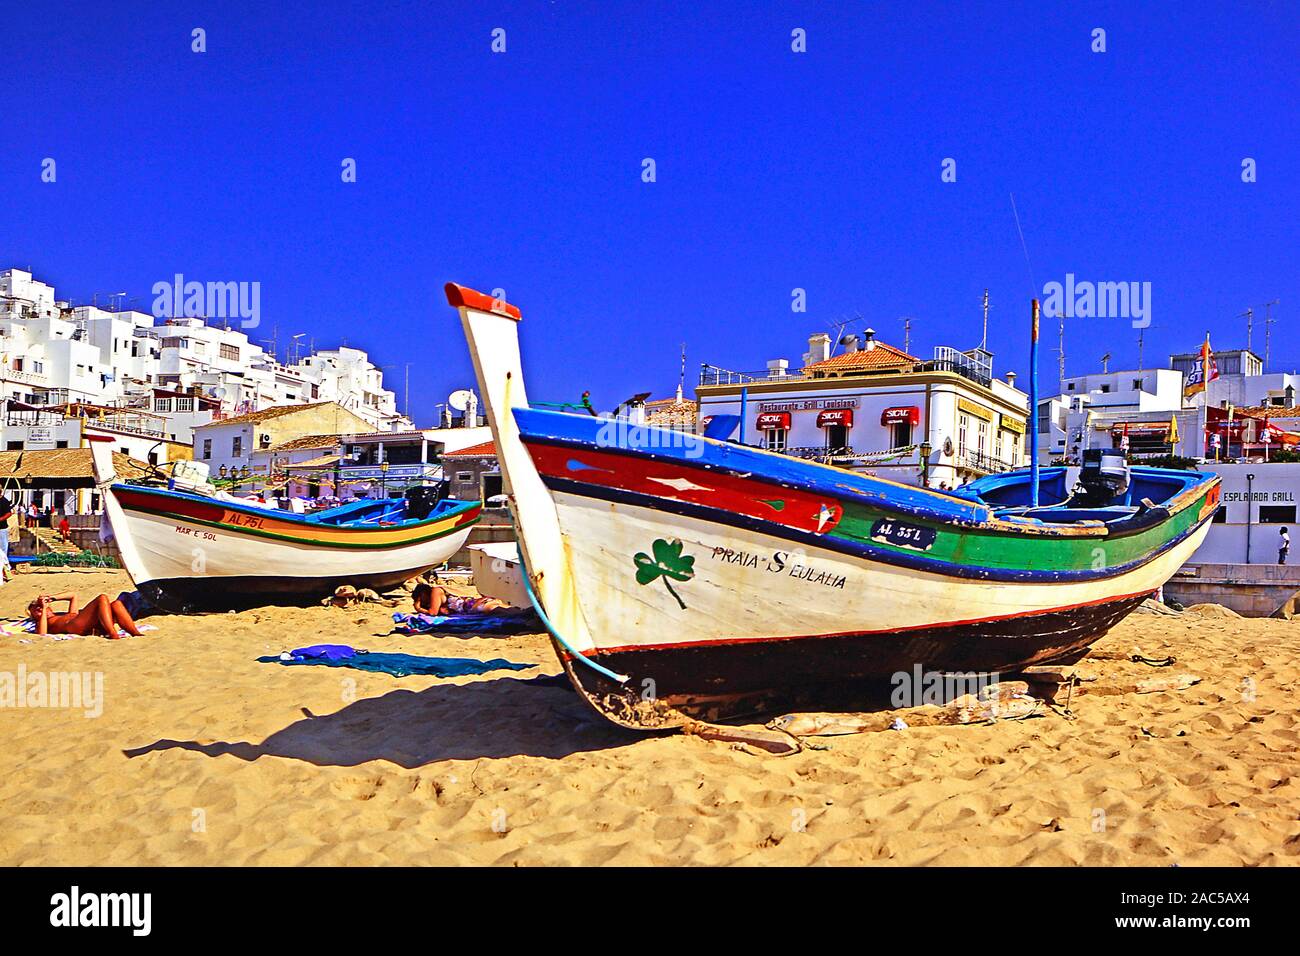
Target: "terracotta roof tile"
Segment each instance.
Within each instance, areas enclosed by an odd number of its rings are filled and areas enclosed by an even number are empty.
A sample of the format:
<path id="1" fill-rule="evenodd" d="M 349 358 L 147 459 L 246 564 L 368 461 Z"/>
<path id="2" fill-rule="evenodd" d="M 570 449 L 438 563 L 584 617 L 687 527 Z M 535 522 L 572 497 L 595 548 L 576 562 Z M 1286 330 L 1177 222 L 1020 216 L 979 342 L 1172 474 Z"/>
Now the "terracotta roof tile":
<path id="1" fill-rule="evenodd" d="M 804 372 L 841 372 L 861 370 L 868 371 L 911 367 L 919 363 L 920 359 L 883 342 L 877 342 L 873 348 L 841 353 L 824 360 L 805 367 Z"/>
<path id="2" fill-rule="evenodd" d="M 497 454 L 494 442 L 489 441 L 470 446 L 454 452 L 449 452 L 444 454 L 443 458 L 465 458 L 496 457 Z"/>
<path id="3" fill-rule="evenodd" d="M 322 402 L 272 407 L 239 416 L 214 420 L 211 425 L 219 425 L 257 423 L 314 408 L 318 408 L 336 403 L 326 401 Z"/>
<path id="4" fill-rule="evenodd" d="M 41 450 L 17 450 L 0 452 L 0 479 L 29 480 L 67 480 L 93 483 L 93 470 L 91 448 L 68 448 Z M 130 480 L 145 477 L 152 472 L 151 466 L 119 452 L 113 452 L 114 469 L 119 478 Z M 159 467 L 166 473 L 172 466 L 172 462 Z"/>
<path id="5" fill-rule="evenodd" d="M 285 442 L 273 447 L 269 451 L 276 452 L 323 448 L 331 448 L 341 444 L 345 436 L 339 435 L 308 435 Z"/>

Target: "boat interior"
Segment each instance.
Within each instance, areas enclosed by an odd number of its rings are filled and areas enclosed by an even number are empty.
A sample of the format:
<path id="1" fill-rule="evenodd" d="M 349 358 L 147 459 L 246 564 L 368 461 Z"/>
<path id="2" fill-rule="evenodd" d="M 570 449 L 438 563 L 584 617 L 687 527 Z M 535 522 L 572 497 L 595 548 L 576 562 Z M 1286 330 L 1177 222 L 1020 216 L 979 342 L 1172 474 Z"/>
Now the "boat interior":
<path id="1" fill-rule="evenodd" d="M 216 491 L 209 486 L 201 489 L 164 488 L 153 482 L 123 482 L 123 484 L 169 495 L 209 501 L 217 500 L 223 504 L 252 511 L 271 512 L 279 519 L 350 528 L 383 527 L 420 523 L 443 517 L 478 503 L 477 502 L 445 498 L 443 486 L 424 485 L 409 487 L 403 497 L 363 498 L 320 511 L 303 513 L 272 507 L 267 504 Z"/>
<path id="2" fill-rule="evenodd" d="M 1119 457 L 1102 459 L 1098 456 L 1093 462 L 1085 461 L 1084 466 L 1044 468 L 1039 473 L 1039 504 L 1031 505 L 1031 476 L 1028 470 L 986 476 L 951 492 L 953 496 L 987 505 L 998 519 L 1049 524 L 1096 525 L 1112 526 L 1141 519 L 1143 524 L 1168 516 L 1165 505 L 1188 489 L 1209 480 L 1213 476 L 1199 472 L 1129 467 Z"/>
<path id="3" fill-rule="evenodd" d="M 384 526 L 421 522 L 453 512 L 464 506 L 465 502 L 443 498 L 428 509 L 412 508 L 410 500 L 403 498 L 382 499 L 365 499 L 348 503 L 329 509 L 301 516 L 308 522 L 320 524 L 351 527 Z"/>

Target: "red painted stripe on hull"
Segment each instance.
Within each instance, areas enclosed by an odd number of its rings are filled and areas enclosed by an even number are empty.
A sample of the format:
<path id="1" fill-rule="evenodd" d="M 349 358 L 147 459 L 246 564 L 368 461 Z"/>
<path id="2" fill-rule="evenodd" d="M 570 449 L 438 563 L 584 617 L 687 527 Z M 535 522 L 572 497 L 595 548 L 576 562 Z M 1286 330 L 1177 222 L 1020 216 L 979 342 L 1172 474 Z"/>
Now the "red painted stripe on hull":
<path id="1" fill-rule="evenodd" d="M 587 449 L 574 449 L 539 443 L 524 442 L 543 477 L 554 477 L 731 511 L 811 533 L 825 533 L 834 527 L 843 515 L 842 505 L 832 499 L 789 488 L 714 471 L 686 468 L 674 462 L 658 460 L 645 456 L 629 456 Z"/>

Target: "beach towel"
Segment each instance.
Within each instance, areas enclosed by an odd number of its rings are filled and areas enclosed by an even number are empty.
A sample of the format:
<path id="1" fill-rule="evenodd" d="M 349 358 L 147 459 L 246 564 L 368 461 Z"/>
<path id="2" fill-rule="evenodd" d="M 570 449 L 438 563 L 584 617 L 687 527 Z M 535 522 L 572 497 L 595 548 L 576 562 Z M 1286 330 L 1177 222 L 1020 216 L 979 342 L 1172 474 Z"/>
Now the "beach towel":
<path id="1" fill-rule="evenodd" d="M 358 653 L 368 653 L 363 650 L 359 651 L 347 645 L 320 644 L 303 647 L 283 653 L 279 658 L 284 659 L 287 654 L 290 660 L 297 661 L 326 660 L 345 660 L 354 656 Z"/>
<path id="2" fill-rule="evenodd" d="M 0 634 L 12 636 L 22 634 L 35 634 L 37 630 L 36 622 L 29 618 L 0 621 Z M 50 634 L 49 636 L 56 640 L 65 640 L 83 635 Z M 138 629 L 142 632 L 156 630 L 156 626 L 145 624 L 138 624 Z M 123 638 L 130 636 L 126 631 L 119 628 L 118 637 Z"/>
<path id="3" fill-rule="evenodd" d="M 484 661 L 475 659 L 423 657 L 399 653 L 374 653 L 338 645 L 321 645 L 311 648 L 303 648 L 277 656 L 258 657 L 258 662 L 282 664 L 286 666 L 311 665 L 342 667 L 389 674 L 395 677 L 418 675 L 442 677 L 474 676 L 500 669 L 513 670 L 529 669 L 538 665 L 512 662 L 500 658 Z M 301 656 L 302 651 L 317 652 L 322 648 L 329 649 L 317 656 Z"/>
<path id="4" fill-rule="evenodd" d="M 448 633 L 452 632 L 492 634 L 532 633 L 541 629 L 541 625 L 535 614 L 513 611 L 509 614 L 485 613 L 481 614 L 431 615 L 408 613 L 394 613 L 393 618 L 396 626 L 394 632 L 407 635 L 431 633 Z"/>

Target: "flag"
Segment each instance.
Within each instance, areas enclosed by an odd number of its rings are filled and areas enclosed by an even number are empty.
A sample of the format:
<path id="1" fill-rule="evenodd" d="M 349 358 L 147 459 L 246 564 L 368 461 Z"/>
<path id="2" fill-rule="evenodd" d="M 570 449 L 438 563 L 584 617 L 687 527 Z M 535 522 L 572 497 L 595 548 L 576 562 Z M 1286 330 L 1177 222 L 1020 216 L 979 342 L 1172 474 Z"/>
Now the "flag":
<path id="1" fill-rule="evenodd" d="M 1207 383 L 1219 377 L 1219 371 L 1211 349 L 1208 332 L 1200 352 L 1201 362 L 1188 373 L 1185 380 L 1184 397 L 1188 398 L 1197 393 L 1205 390 Z"/>
<path id="2" fill-rule="evenodd" d="M 1176 445 L 1179 441 L 1179 435 L 1177 425 L 1176 416 L 1171 415 L 1166 441 L 1171 445 Z"/>

